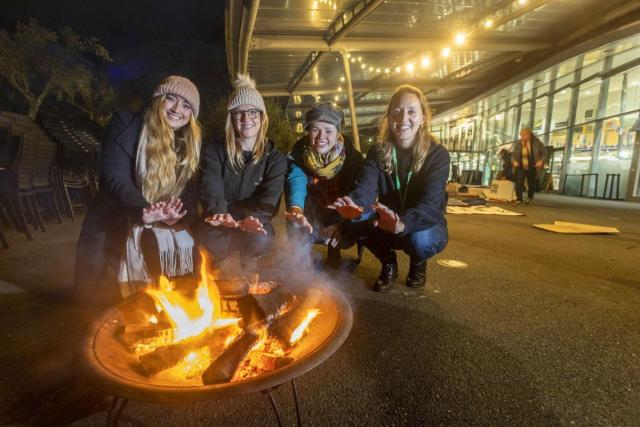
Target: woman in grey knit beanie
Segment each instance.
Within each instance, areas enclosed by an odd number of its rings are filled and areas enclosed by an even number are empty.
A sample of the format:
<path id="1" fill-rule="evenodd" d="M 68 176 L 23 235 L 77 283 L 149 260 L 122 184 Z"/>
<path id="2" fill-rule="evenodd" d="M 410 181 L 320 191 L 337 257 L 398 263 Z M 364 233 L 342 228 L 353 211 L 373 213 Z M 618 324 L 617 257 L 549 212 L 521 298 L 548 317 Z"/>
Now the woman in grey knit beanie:
<path id="1" fill-rule="evenodd" d="M 228 99 L 225 135 L 203 147 L 201 168 L 202 172 L 200 188 L 201 202 L 205 212 L 205 224 L 200 228 L 199 239 L 217 261 L 227 256 L 231 250 L 239 249 L 242 255 L 249 257 L 261 256 L 271 245 L 275 233 L 270 221 L 277 212 L 287 165 L 286 157 L 275 148 L 275 144 L 267 138 L 268 117 L 264 101 L 253 80 L 247 75 L 238 75 L 233 84 L 234 90 Z"/>

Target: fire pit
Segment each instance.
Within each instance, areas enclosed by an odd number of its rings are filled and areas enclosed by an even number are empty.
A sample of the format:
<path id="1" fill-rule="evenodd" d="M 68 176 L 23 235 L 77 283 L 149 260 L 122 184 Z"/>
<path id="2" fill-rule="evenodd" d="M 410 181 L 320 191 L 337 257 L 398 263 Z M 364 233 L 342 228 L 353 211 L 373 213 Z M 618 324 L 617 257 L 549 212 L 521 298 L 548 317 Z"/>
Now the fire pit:
<path id="1" fill-rule="evenodd" d="M 294 379 L 317 366 L 339 348 L 346 339 L 352 326 L 352 310 L 344 296 L 316 278 L 295 278 L 289 270 L 265 270 L 227 280 L 213 280 L 203 263 L 200 283 L 193 289 L 174 289 L 172 283 L 162 279 L 158 289 L 150 290 L 133 295 L 94 321 L 84 337 L 80 353 L 81 365 L 93 384 L 114 399 L 108 422 L 114 426 L 128 400 L 164 403 L 189 402 L 226 398 L 247 393 L 264 392 L 268 394 L 280 424 L 281 420 L 277 405 L 270 391 L 287 382 L 292 382 L 298 423 L 301 419 Z"/>

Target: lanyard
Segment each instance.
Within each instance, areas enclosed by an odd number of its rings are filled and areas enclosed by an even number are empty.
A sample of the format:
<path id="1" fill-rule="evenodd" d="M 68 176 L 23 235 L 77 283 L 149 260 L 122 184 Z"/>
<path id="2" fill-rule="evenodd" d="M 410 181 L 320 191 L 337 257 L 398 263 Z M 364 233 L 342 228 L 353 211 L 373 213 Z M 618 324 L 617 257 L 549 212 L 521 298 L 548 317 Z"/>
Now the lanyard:
<path id="1" fill-rule="evenodd" d="M 408 186 L 413 173 L 412 169 L 408 172 L 405 187 L 403 192 L 398 172 L 398 165 L 397 158 L 396 149 L 395 145 L 392 149 L 392 157 L 394 172 L 395 185 L 401 196 L 401 200 L 400 211 L 403 212 L 408 190 Z"/>

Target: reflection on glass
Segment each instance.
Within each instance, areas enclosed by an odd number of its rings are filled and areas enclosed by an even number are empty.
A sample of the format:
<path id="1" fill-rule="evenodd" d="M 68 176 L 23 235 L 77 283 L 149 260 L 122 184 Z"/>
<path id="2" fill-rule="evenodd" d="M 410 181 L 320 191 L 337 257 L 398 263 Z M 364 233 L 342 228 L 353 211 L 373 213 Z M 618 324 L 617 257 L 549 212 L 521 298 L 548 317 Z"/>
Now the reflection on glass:
<path id="1" fill-rule="evenodd" d="M 568 126 L 569 113 L 570 107 L 571 93 L 571 89 L 562 89 L 553 95 L 552 109 L 551 130 L 562 128 Z"/>

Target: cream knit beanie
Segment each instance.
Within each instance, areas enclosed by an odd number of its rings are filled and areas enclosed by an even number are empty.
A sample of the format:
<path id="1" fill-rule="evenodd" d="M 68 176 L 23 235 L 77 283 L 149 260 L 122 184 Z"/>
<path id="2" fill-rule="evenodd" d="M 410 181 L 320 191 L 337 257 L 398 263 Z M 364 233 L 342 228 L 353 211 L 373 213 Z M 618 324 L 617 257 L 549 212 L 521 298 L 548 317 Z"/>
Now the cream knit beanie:
<path id="1" fill-rule="evenodd" d="M 177 95 L 185 99 L 191 106 L 193 110 L 194 117 L 197 118 L 199 111 L 200 98 L 198 90 L 194 83 L 185 77 L 177 76 L 170 76 L 165 78 L 155 90 L 153 96 L 154 98 L 158 96 L 169 94 Z"/>
<path id="2" fill-rule="evenodd" d="M 262 112 L 266 112 L 266 108 L 262 96 L 256 88 L 256 83 L 248 74 L 238 74 L 236 79 L 233 83 L 234 90 L 229 99 L 227 108 L 228 112 L 234 109 L 241 105 L 251 105 Z"/>

